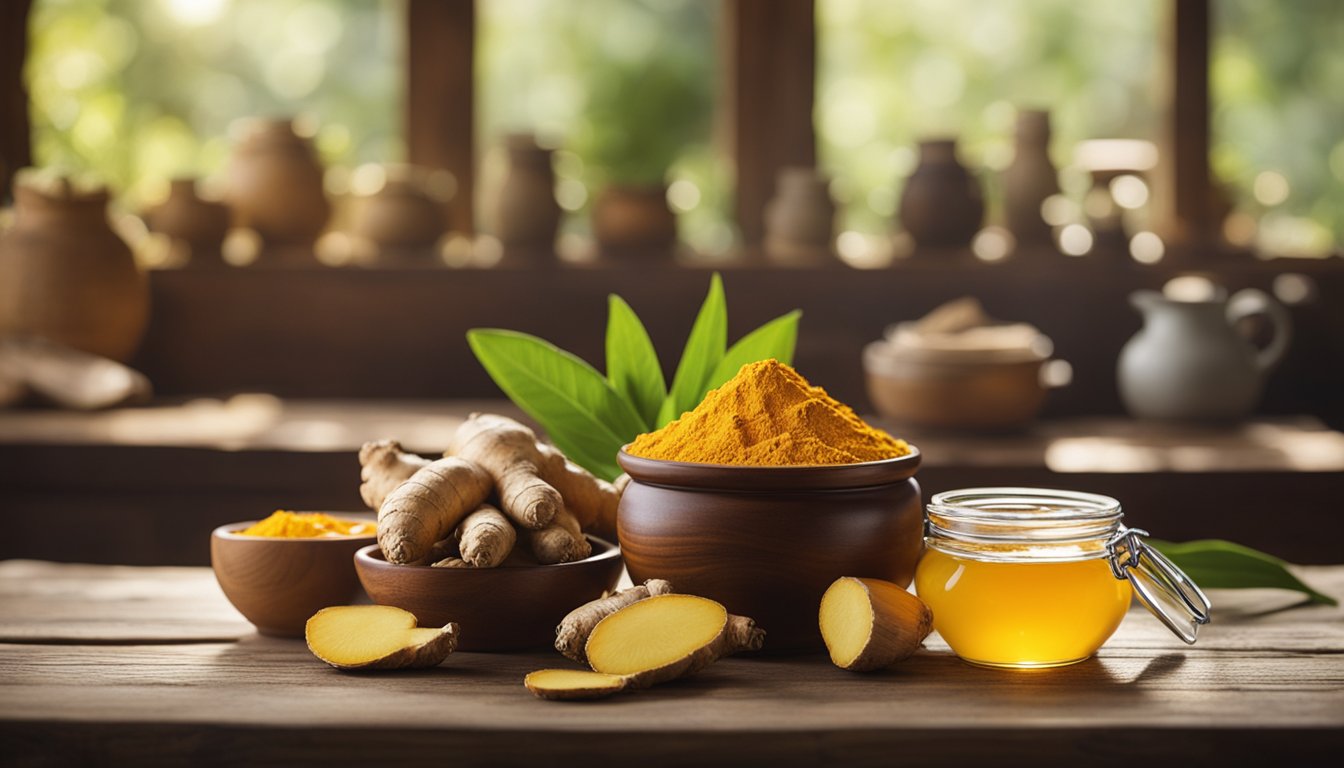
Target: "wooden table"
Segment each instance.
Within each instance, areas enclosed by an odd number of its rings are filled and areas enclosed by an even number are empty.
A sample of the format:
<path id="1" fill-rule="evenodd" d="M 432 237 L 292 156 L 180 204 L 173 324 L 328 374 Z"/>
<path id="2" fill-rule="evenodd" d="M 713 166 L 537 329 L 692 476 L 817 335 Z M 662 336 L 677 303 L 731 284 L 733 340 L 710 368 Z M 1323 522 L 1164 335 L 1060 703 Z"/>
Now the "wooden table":
<path id="1" fill-rule="evenodd" d="M 526 671 L 566 663 L 556 653 L 455 654 L 439 669 L 403 673 L 349 674 L 330 669 L 309 655 L 302 642 L 257 637 L 224 600 L 207 569 L 84 566 L 12 560 L 0 564 L 0 763 L 21 765 L 152 764 L 266 765 L 310 760 L 333 764 L 391 765 L 416 761 L 455 766 L 620 764 L 638 766 L 847 764 L 851 765 L 1333 765 L 1344 746 L 1344 608 L 1315 607 L 1283 610 L 1295 596 L 1271 591 L 1214 592 L 1215 618 L 1195 647 L 1185 647 L 1138 608 L 1095 659 L 1056 671 L 1014 672 L 977 669 L 956 660 L 935 634 L 917 656 L 888 672 L 862 676 L 836 670 L 822 656 L 726 660 L 688 680 L 599 702 L 555 703 L 536 700 L 520 685 Z M 1301 568 L 1299 574 L 1325 592 L 1344 596 L 1344 566 Z"/>

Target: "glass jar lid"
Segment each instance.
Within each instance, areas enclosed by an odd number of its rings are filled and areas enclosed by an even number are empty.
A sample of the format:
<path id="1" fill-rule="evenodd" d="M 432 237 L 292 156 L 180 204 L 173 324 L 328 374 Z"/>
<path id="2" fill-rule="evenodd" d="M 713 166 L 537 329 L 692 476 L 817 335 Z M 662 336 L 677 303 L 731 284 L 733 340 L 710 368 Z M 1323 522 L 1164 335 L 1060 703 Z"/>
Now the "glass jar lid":
<path id="1" fill-rule="evenodd" d="M 1037 488 L 998 487 L 955 490 L 934 495 L 926 510 L 925 545 L 957 557 L 992 562 L 1059 562 L 1107 558 L 1115 578 L 1130 581 L 1136 598 L 1186 644 L 1195 642 L 1199 626 L 1210 622 L 1210 602 L 1196 584 L 1175 564 L 1143 541 L 1148 532 L 1124 527 L 1121 505 L 1116 499 L 1096 494 Z"/>

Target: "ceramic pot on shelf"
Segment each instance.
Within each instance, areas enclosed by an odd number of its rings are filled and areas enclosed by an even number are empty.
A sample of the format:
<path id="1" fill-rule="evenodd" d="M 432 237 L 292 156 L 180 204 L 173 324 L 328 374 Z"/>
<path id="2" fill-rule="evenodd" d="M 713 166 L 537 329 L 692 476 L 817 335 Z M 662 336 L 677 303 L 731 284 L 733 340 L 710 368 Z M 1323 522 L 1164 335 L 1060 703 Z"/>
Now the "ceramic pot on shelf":
<path id="1" fill-rule="evenodd" d="M 376 254 L 376 261 L 391 263 L 437 263 L 435 245 L 448 228 L 448 195 L 434 189 L 427 171 L 413 166 L 389 165 L 384 168 L 385 180 L 376 192 L 356 199 L 350 233 L 372 244 Z"/>
<path id="2" fill-rule="evenodd" d="M 1050 116 L 1047 111 L 1028 110 L 1018 113 L 1014 158 L 1002 176 L 1006 225 L 1019 245 L 1038 246 L 1050 246 L 1053 242 L 1052 229 L 1042 216 L 1042 204 L 1047 198 L 1060 192 L 1058 173 L 1049 155 L 1049 145 L 1051 133 Z"/>
<path id="3" fill-rule="evenodd" d="M 780 170 L 776 182 L 776 194 L 766 205 L 764 216 L 765 231 L 764 244 L 766 255 L 770 261 L 785 265 L 816 265 L 833 261 L 834 222 L 836 209 L 829 192 L 829 179 L 812 167 L 787 167 Z"/>
<path id="4" fill-rule="evenodd" d="M 955 140 L 941 139 L 919 142 L 919 163 L 906 183 L 899 208 L 901 224 L 918 246 L 924 248 L 966 248 L 981 227 L 984 214 L 983 194 L 977 179 L 957 160 Z"/>
<path id="5" fill-rule="evenodd" d="M 505 259 L 515 254 L 534 261 L 548 260 L 552 257 L 561 220 L 562 212 L 555 198 L 555 176 L 552 165 L 552 151 L 538 145 L 532 134 L 514 134 L 505 137 L 504 148 L 507 158 L 507 170 L 502 183 L 491 200 L 487 200 L 485 214 L 495 235 L 505 250 Z"/>
<path id="6" fill-rule="evenodd" d="M 670 259 L 677 241 L 676 219 L 667 202 L 665 185 L 634 186 L 610 185 L 602 190 L 594 201 L 592 212 L 592 231 L 603 257 L 655 259 Z"/>
<path id="7" fill-rule="evenodd" d="M 292 121 L 286 119 L 253 121 L 248 126 L 242 139 L 235 147 L 229 164 L 227 201 L 234 212 L 236 224 L 255 230 L 264 243 L 262 262 L 316 263 L 311 248 L 330 217 L 331 209 L 323 188 L 323 170 L 312 143 L 295 132 Z"/>
<path id="8" fill-rule="evenodd" d="M 16 180 L 14 222 L 0 237 L 0 334 L 32 335 L 125 363 L 137 349 L 148 319 L 149 301 L 147 284 L 128 245 L 113 230 L 107 218 L 108 193 L 104 190 L 76 191 L 65 178 L 49 185 Z"/>
<path id="9" fill-rule="evenodd" d="M 196 180 L 192 178 L 179 178 L 171 181 L 169 197 L 162 203 L 146 211 L 145 217 L 148 228 L 169 238 L 176 261 L 195 267 L 218 267 L 226 265 L 222 257 L 222 245 L 230 226 L 231 215 L 228 207 L 222 203 L 203 199 L 197 193 Z"/>
<path id="10" fill-rule="evenodd" d="M 1131 295 L 1131 303 L 1144 316 L 1144 327 L 1123 347 L 1118 364 L 1118 388 L 1128 410 L 1137 417 L 1158 420 L 1223 422 L 1239 420 L 1252 412 L 1259 400 L 1265 378 L 1287 351 L 1291 333 L 1291 318 L 1282 306 L 1260 290 L 1244 289 L 1228 298 L 1220 294 L 1203 301 L 1175 300 L 1154 291 L 1138 291 Z M 1235 327 L 1240 320 L 1261 314 L 1268 319 L 1275 333 L 1266 348 L 1256 349 Z"/>

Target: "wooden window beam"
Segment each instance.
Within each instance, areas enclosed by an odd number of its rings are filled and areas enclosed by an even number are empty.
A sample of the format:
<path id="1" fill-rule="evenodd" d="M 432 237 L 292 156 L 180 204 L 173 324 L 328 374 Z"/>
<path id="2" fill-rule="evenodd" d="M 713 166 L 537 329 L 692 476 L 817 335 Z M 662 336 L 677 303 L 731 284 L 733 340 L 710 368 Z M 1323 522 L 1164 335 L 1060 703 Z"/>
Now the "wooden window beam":
<path id="1" fill-rule="evenodd" d="M 407 78 L 405 112 L 408 161 L 414 164 L 451 172 L 458 183 L 451 211 L 452 230 L 465 233 L 473 232 L 474 144 L 474 72 L 475 5 L 473 0 L 408 0 L 407 19 Z"/>
<path id="2" fill-rule="evenodd" d="M 27 49 L 28 21 L 31 0 L 10 0 L 0 3 L 0 202 L 8 197 L 14 173 L 20 168 L 31 164 L 31 131 L 28 102 L 23 73 Z"/>
<path id="3" fill-rule="evenodd" d="M 1220 237 L 1219 202 L 1213 185 L 1209 159 L 1210 141 L 1210 82 L 1211 0 L 1168 0 L 1165 21 L 1161 29 L 1165 65 L 1162 72 L 1161 94 L 1162 118 L 1159 165 L 1155 172 L 1155 202 L 1164 239 L 1176 246 L 1197 246 L 1218 241 Z"/>

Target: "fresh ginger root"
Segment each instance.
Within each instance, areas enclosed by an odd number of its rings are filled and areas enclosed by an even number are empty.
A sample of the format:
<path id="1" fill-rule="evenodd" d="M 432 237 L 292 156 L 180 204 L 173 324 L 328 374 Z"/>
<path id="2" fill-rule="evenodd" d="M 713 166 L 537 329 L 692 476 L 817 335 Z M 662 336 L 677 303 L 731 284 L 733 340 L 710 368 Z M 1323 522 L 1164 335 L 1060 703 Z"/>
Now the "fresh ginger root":
<path id="1" fill-rule="evenodd" d="M 458 625 L 452 622 L 440 629 L 418 628 L 415 614 L 393 606 L 361 605 L 331 607 L 320 610 L 306 622 L 305 637 L 310 651 L 321 660 L 339 669 L 389 669 L 433 667 L 441 663 L 457 647 Z"/>
<path id="2" fill-rule="evenodd" d="M 429 464 L 430 460 L 405 451 L 397 441 L 387 440 L 365 443 L 358 454 L 361 465 L 361 497 L 370 508 L 377 511 L 390 493 L 420 469 Z"/>
<path id="3" fill-rule="evenodd" d="M 458 540 L 461 559 L 471 566 L 481 568 L 495 567 L 503 563 L 514 547 L 518 535 L 512 524 L 497 508 L 486 504 L 467 516 L 455 530 L 454 537 Z"/>
<path id="4" fill-rule="evenodd" d="M 557 627 L 556 633 L 555 648 L 566 657 L 585 664 L 587 660 L 584 647 L 592 631 L 601 620 L 621 609 L 636 602 L 654 596 L 673 592 L 670 582 L 659 579 L 651 579 L 638 586 L 634 586 L 589 602 L 570 612 Z"/>
<path id="5" fill-rule="evenodd" d="M 585 469 L 567 459 L 561 451 L 547 444 L 538 444 L 538 450 L 543 460 L 542 477 L 561 493 L 566 508 L 574 515 L 583 530 L 590 530 L 599 536 L 614 541 L 616 536 L 616 519 L 622 488 L 595 477 Z"/>
<path id="6" fill-rule="evenodd" d="M 530 674 L 524 684 L 536 695 L 548 699 L 594 698 L 625 690 L 646 687 L 692 674 L 720 658 L 744 650 L 759 650 L 766 634 L 748 618 L 730 615 L 722 605 L 709 599 L 689 595 L 663 594 L 640 600 L 620 609 L 601 620 L 591 633 L 585 647 L 587 659 L 594 672 L 623 679 L 620 687 L 607 679 L 575 674 L 568 670 L 543 670 Z"/>
<path id="7" fill-rule="evenodd" d="M 907 658 L 915 652 L 932 629 L 932 612 L 922 601 L 897 584 L 877 579 L 842 577 L 833 583 L 823 595 L 819 612 L 820 630 L 834 664 L 843 669 L 859 672 L 881 669 Z"/>
<path id="8" fill-rule="evenodd" d="M 542 479 L 541 468 L 545 462 L 539 452 L 536 435 L 527 427 L 507 417 L 477 413 L 470 416 L 456 431 L 452 448 L 453 455 L 482 467 L 494 482 L 502 510 L 521 527 L 534 530 L 546 527 L 565 504 L 559 491 Z"/>
<path id="9" fill-rule="evenodd" d="M 520 535 L 527 542 L 532 553 L 540 564 L 554 564 L 578 561 L 587 558 L 591 553 L 591 545 L 583 534 L 577 519 L 566 509 L 562 507 L 555 515 L 550 525 L 538 530 L 521 529 Z"/>
<path id="10" fill-rule="evenodd" d="M 450 536 L 461 521 L 484 503 L 492 489 L 490 477 L 477 465 L 459 458 L 443 458 L 426 465 L 394 489 L 379 506 L 377 533 L 379 545 L 388 563 L 413 564 L 427 557 L 436 543 Z"/>

